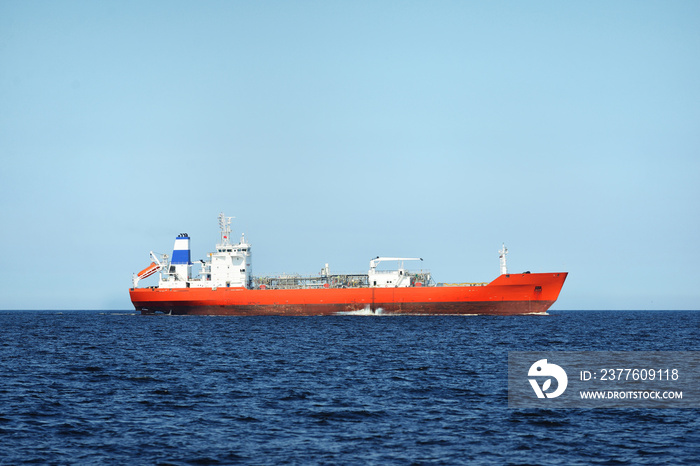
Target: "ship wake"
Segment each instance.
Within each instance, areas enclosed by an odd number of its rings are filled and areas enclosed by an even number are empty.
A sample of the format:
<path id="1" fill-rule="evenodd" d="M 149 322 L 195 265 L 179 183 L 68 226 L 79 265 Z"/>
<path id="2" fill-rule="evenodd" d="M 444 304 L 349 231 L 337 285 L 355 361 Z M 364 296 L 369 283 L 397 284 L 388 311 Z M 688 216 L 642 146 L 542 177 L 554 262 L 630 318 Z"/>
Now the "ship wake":
<path id="1" fill-rule="evenodd" d="M 341 311 L 335 314 L 338 315 L 342 315 L 365 316 L 374 316 L 383 314 L 383 308 L 377 308 L 376 310 L 372 310 L 369 306 L 365 306 L 363 309 L 348 311 Z"/>

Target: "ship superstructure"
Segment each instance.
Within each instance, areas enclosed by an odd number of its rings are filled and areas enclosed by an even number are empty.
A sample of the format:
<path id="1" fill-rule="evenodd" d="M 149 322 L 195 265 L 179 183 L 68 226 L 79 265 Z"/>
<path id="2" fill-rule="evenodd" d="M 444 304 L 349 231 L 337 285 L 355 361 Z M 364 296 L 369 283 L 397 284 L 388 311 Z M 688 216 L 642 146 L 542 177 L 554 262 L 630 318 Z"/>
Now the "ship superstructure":
<path id="1" fill-rule="evenodd" d="M 221 230 L 221 241 L 216 246 L 216 252 L 210 253 L 208 259 L 198 261 L 200 266 L 199 277 L 193 278 L 192 273 L 193 264 L 190 258 L 190 236 L 186 233 L 182 233 L 176 237 L 171 260 L 165 254 L 158 256 L 151 251 L 152 262 L 147 268 L 133 276 L 133 284 L 135 289 L 140 280 L 149 276 L 156 272 L 160 272 L 158 288 L 184 288 L 241 287 L 252 288 L 251 246 L 246 242 L 244 234 L 236 245 L 231 242 L 231 217 L 225 217 L 222 213 L 219 217 L 219 223 Z"/>
<path id="2" fill-rule="evenodd" d="M 543 313 L 556 301 L 567 273 L 543 274 L 507 274 L 505 244 L 499 252 L 501 275 L 491 282 L 450 284 L 436 283 L 428 271 L 411 271 L 403 265 L 423 259 L 404 257 L 377 257 L 369 261 L 369 272 L 356 274 L 332 274 L 327 263 L 316 276 L 304 276 L 292 274 L 256 277 L 252 275 L 251 245 L 242 234 L 238 243 L 231 242 L 231 219 L 222 213 L 219 217 L 221 238 L 214 251 L 206 259 L 191 263 L 190 236 L 183 232 L 176 237 L 172 255 L 150 253 L 152 263 L 134 276 L 130 296 L 135 309 L 143 313 L 247 315 L 315 315 L 360 313 L 415 314 L 520 314 Z M 139 281 L 159 272 L 158 285 L 138 289 Z M 386 269 L 385 264 L 394 264 L 393 268 Z"/>

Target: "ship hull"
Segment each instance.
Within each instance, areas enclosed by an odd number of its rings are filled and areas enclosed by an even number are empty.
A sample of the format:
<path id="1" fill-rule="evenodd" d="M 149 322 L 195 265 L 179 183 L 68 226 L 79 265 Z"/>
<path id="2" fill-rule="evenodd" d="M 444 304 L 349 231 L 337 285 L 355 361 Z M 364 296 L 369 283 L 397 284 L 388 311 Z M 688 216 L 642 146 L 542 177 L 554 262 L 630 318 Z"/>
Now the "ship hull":
<path id="1" fill-rule="evenodd" d="M 503 274 L 485 286 L 449 286 L 393 288 L 327 288 L 305 289 L 188 288 L 131 288 L 130 295 L 135 309 L 143 314 L 163 313 L 177 315 L 220 315 L 253 316 L 269 315 L 286 316 L 355 315 L 371 314 L 394 315 L 520 315 L 545 313 L 557 299 L 568 273 Z"/>

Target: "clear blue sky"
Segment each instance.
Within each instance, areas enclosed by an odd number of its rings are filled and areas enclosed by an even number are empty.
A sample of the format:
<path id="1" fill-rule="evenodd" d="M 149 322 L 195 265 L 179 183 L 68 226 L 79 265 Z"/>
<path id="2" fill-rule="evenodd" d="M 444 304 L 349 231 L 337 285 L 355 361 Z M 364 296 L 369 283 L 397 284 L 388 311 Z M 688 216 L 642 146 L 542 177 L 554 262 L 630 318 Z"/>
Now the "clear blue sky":
<path id="1" fill-rule="evenodd" d="M 148 251 L 170 253 L 177 233 L 191 234 L 193 259 L 204 257 L 218 239 L 217 213 L 235 216 L 234 230 L 251 240 L 255 275 L 289 272 L 316 274 L 327 261 L 334 272 L 364 271 L 376 255 L 420 256 L 438 281 L 491 281 L 498 273 L 498 248 L 507 243 L 510 271 L 571 272 L 555 309 L 700 309 L 700 1 L 487 2 L 445 1 L 294 2 L 18 1 L 0 1 L 0 245 L 0 309 L 131 309 L 127 293 L 132 275 L 149 263 Z"/>

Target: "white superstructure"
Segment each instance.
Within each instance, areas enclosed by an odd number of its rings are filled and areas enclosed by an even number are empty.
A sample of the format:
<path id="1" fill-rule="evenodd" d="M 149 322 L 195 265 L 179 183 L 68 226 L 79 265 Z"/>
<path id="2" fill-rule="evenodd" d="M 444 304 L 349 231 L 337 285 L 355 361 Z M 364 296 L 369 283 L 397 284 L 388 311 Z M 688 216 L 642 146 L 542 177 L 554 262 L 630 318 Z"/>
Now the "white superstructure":
<path id="1" fill-rule="evenodd" d="M 435 286 L 428 271 L 412 272 L 404 268 L 404 261 L 422 261 L 422 258 L 378 257 L 370 261 L 368 274 L 331 274 L 329 264 L 325 264 L 318 276 L 306 277 L 295 275 L 286 275 L 270 277 L 253 277 L 252 272 L 251 246 L 243 234 L 237 243 L 231 242 L 231 220 L 235 217 L 226 217 L 222 212 L 218 218 L 221 231 L 221 240 L 216 246 L 216 251 L 208 254 L 207 260 L 191 261 L 190 238 L 188 234 L 182 233 L 176 237 L 171 259 L 165 254 L 158 255 L 151 252 L 152 262 L 148 267 L 133 276 L 133 287 L 136 288 L 139 281 L 159 271 L 158 288 L 168 289 L 233 287 L 252 289 L 311 288 L 341 288 L 358 287 L 399 288 L 415 286 Z M 396 262 L 398 266 L 390 270 L 377 268 L 383 262 Z M 200 269 L 193 277 L 192 265 L 199 265 Z"/>
<path id="2" fill-rule="evenodd" d="M 233 287 L 252 287 L 252 271 L 251 246 L 245 239 L 244 234 L 238 243 L 231 243 L 231 217 L 225 217 L 223 213 L 218 216 L 221 230 L 221 241 L 216 246 L 216 252 L 210 253 L 208 259 L 199 261 L 201 268 L 198 279 L 192 277 L 192 263 L 190 259 L 190 237 L 185 233 L 179 234 L 175 241 L 172 257 L 169 261 L 167 255 L 161 255 L 160 259 L 152 253 L 153 262 L 148 268 L 138 274 L 134 274 L 133 283 L 134 289 L 139 281 L 160 270 L 158 288 Z"/>
<path id="3" fill-rule="evenodd" d="M 411 281 L 411 277 L 404 268 L 403 261 L 422 261 L 422 258 L 406 258 L 384 257 L 378 257 L 370 261 L 370 268 L 368 273 L 369 287 L 408 287 L 412 285 Z M 377 266 L 382 262 L 386 262 L 391 261 L 398 262 L 398 267 L 394 270 L 377 270 Z"/>
<path id="4" fill-rule="evenodd" d="M 208 277 L 207 286 L 218 287 L 252 287 L 252 274 L 251 245 L 246 242 L 244 234 L 236 245 L 230 242 L 231 230 L 230 226 L 232 217 L 224 217 L 223 213 L 218 217 L 221 230 L 221 242 L 216 245 L 216 253 L 210 253 L 209 264 L 203 262 L 203 275 Z"/>

